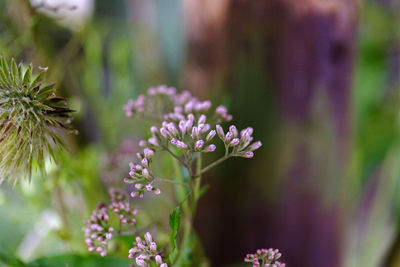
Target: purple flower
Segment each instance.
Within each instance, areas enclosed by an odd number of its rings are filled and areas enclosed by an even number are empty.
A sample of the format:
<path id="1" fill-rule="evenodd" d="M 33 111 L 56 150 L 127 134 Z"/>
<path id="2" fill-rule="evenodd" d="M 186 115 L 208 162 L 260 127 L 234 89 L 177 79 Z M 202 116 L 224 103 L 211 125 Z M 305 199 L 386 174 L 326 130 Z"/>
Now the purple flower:
<path id="1" fill-rule="evenodd" d="M 215 151 L 216 147 L 214 144 L 212 144 L 208 146 L 202 151 L 205 152 L 211 152 Z"/>
<path id="2" fill-rule="evenodd" d="M 154 156 L 154 151 L 152 149 L 146 148 L 144 150 L 144 154 L 145 158 L 150 159 Z"/>
<path id="3" fill-rule="evenodd" d="M 256 141 L 258 142 L 255 142 L 249 146 L 249 150 L 254 151 L 258 149 L 262 146 L 262 143 L 260 141 Z"/>
<path id="4" fill-rule="evenodd" d="M 154 263 L 158 266 L 163 266 L 167 267 L 166 263 L 164 263 L 160 254 L 157 250 L 157 243 L 153 239 L 150 233 L 148 232 L 144 235 L 144 240 L 138 236 L 136 238 L 136 242 L 133 243 L 134 247 L 129 250 L 129 258 L 135 258 L 135 261 L 138 266 L 149 266 Z"/>
<path id="5" fill-rule="evenodd" d="M 105 256 L 107 253 L 107 247 L 108 241 L 112 239 L 114 230 L 114 228 L 110 226 L 109 214 L 116 214 L 122 224 L 128 224 L 133 225 L 136 221 L 135 217 L 137 210 L 132 209 L 125 193 L 117 189 L 111 188 L 109 194 L 111 202 L 108 206 L 103 203 L 99 205 L 97 209 L 93 211 L 92 215 L 89 220 L 85 222 L 86 226 L 83 229 L 85 236 L 85 241 L 88 246 L 88 250 L 98 252 L 101 256 Z"/>
<path id="6" fill-rule="evenodd" d="M 204 144 L 204 141 L 200 139 L 201 140 L 196 141 L 195 145 L 195 149 L 196 151 L 200 151 L 202 148 Z"/>
<path id="7" fill-rule="evenodd" d="M 213 138 L 216 134 L 216 131 L 215 130 L 211 130 L 208 134 L 206 138 L 206 142 L 208 142 L 213 139 Z"/>
<path id="8" fill-rule="evenodd" d="M 219 137 L 222 141 L 225 141 L 225 135 L 223 130 L 221 126 L 220 125 L 216 125 L 216 130 Z"/>
<path id="9" fill-rule="evenodd" d="M 244 257 L 244 262 L 249 263 L 250 263 L 254 266 L 261 266 L 261 262 L 262 263 L 266 266 L 275 267 L 283 267 L 287 266 L 285 264 L 278 261 L 278 260 L 281 256 L 281 254 L 276 248 L 275 250 L 271 248 L 269 249 L 259 249 L 253 254 L 247 254 L 245 258 Z"/>

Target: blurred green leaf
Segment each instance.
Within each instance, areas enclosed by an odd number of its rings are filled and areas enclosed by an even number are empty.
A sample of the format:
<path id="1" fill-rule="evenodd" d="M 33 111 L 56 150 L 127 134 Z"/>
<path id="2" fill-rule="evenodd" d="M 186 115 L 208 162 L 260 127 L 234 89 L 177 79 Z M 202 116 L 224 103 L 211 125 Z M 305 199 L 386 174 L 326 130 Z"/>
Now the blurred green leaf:
<path id="1" fill-rule="evenodd" d="M 17 267 L 26 266 L 24 262 L 23 262 L 15 256 L 11 255 L 9 254 L 11 253 L 7 253 L 1 250 L 0 251 L 0 265 L 1 267 L 1 263 L 5 264 L 8 266 L 15 266 Z"/>
<path id="2" fill-rule="evenodd" d="M 172 252 L 170 256 L 170 260 L 172 263 L 175 262 L 178 253 L 177 252 L 178 248 L 177 247 L 177 237 L 180 225 L 181 210 L 179 206 L 174 209 L 174 210 L 170 215 L 169 220 L 169 224 L 171 228 L 170 243 Z"/>
<path id="3" fill-rule="evenodd" d="M 169 224 L 171 228 L 171 234 L 170 238 L 171 244 L 173 251 L 177 246 L 177 242 L 176 240 L 178 232 L 180 225 L 180 221 L 181 211 L 179 206 L 174 209 L 174 211 L 170 214 L 169 223 Z"/>
<path id="4" fill-rule="evenodd" d="M 100 267 L 98 266 L 107 267 L 119 267 L 117 266 L 125 267 L 129 266 L 130 260 L 126 259 L 119 258 L 107 256 L 108 257 L 103 257 L 91 255 L 83 255 L 67 254 L 63 255 L 48 257 L 37 259 L 27 264 L 27 266 L 32 267 L 73 267 L 77 266 L 82 267 Z"/>

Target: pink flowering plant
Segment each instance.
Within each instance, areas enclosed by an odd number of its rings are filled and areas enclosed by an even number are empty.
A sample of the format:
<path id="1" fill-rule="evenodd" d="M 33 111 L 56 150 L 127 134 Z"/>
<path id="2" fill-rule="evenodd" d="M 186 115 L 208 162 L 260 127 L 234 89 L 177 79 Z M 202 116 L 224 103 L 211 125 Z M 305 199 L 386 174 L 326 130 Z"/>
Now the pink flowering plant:
<path id="1" fill-rule="evenodd" d="M 253 129 L 250 127 L 240 130 L 233 124 L 224 128 L 223 124 L 230 122 L 233 118 L 224 106 L 213 107 L 211 101 L 201 101 L 186 91 L 178 93 L 175 88 L 163 86 L 148 89 L 147 96 L 141 95 L 135 100 L 129 100 L 124 107 L 126 116 L 139 118 L 154 124 L 150 128 L 150 135 L 147 139 L 139 141 L 138 145 L 142 148 L 142 152 L 136 154 L 136 160 L 129 163 L 129 174 L 122 180 L 127 184 L 132 184 L 133 191 L 129 193 L 132 202 L 136 203 L 137 198 L 143 198 L 147 194 L 152 193 L 162 199 L 162 183 L 171 183 L 177 186 L 175 193 L 178 205 L 172 212 L 169 219 L 170 231 L 170 239 L 169 246 L 159 247 L 151 234 L 147 231 L 142 237 L 136 229 L 136 221 L 135 217 L 137 210 L 130 207 L 130 202 L 122 192 L 114 189 L 110 190 L 111 205 L 100 204 L 86 224 L 84 229 L 89 250 L 97 252 L 104 257 L 107 253 L 108 241 L 115 235 L 120 235 L 124 233 L 122 226 L 134 231 L 128 234 L 136 233 L 135 242 L 127 254 L 132 260 L 132 266 L 194 266 L 193 252 L 195 235 L 193 225 L 198 200 L 208 187 L 201 185 L 202 176 L 208 171 L 230 158 L 239 157 L 250 159 L 254 156 L 254 152 L 262 145 L 260 141 L 253 141 Z M 250 263 L 254 266 L 285 266 L 276 261 L 281 255 L 275 250 L 259 250 L 255 255 L 249 254 L 244 261 Z M 164 153 L 172 158 L 175 172 L 174 176 L 168 178 L 157 175 L 154 166 L 154 158 L 160 153 Z M 217 151 L 218 147 L 224 150 L 223 156 L 205 165 L 203 158 L 208 154 Z M 109 222 L 110 214 L 116 215 L 119 220 L 114 228 Z"/>
<path id="2" fill-rule="evenodd" d="M 121 237 L 130 238 L 132 246 L 126 249 L 126 255 L 132 266 L 195 266 L 206 263 L 204 257 L 196 255 L 200 242 L 197 238 L 193 226 L 194 217 L 199 199 L 207 191 L 207 186 L 202 186 L 202 176 L 207 172 L 221 163 L 233 157 L 249 159 L 253 158 L 254 152 L 262 146 L 261 141 L 253 141 L 253 129 L 249 127 L 240 130 L 234 125 L 222 126 L 233 119 L 224 106 L 214 107 L 210 101 L 201 101 L 186 91 L 178 93 L 175 88 L 164 86 L 149 89 L 146 96 L 141 95 L 135 100 L 129 100 L 124 109 L 127 117 L 138 118 L 151 123 L 148 138 L 138 142 L 139 151 L 129 164 L 129 173 L 119 179 L 125 188 L 115 188 L 108 184 L 109 199 L 99 204 L 88 219 L 84 223 L 83 232 L 88 251 L 104 257 L 115 250 L 121 250 Z M 53 85 L 47 85 L 42 81 L 47 67 L 35 76 L 32 66 L 18 65 L 13 59 L 9 65 L 4 58 L 0 58 L 0 149 L 1 162 L 0 167 L 0 182 L 8 180 L 15 184 L 19 173 L 26 174 L 30 180 L 33 164 L 37 166 L 44 173 L 44 162 L 49 158 L 56 160 L 57 150 L 63 147 L 62 131 L 76 132 L 69 127 L 71 110 L 63 98 L 56 97 Z M 152 198 L 159 202 L 169 194 L 162 194 L 167 183 L 174 185 L 173 196 L 175 208 L 169 214 L 169 228 L 155 223 L 151 219 L 143 220 L 146 210 L 140 207 L 141 199 Z M 259 266 L 285 266 L 277 261 L 281 254 L 274 250 L 258 250 L 256 254 L 248 254 L 244 262 Z M 173 168 L 174 174 L 160 172 L 158 155 L 171 158 L 165 161 Z M 222 149 L 221 157 L 211 162 L 205 156 Z M 67 226 L 62 199 L 59 196 L 62 217 Z M 53 182 L 58 184 L 58 178 L 54 175 Z M 59 195 L 61 189 L 57 186 Z"/>

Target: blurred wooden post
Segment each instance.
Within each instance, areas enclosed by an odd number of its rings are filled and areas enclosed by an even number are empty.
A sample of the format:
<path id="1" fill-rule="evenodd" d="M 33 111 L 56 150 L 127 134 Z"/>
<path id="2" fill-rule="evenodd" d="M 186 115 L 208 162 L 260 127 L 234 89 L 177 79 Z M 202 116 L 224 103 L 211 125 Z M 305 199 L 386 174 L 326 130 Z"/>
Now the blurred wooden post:
<path id="1" fill-rule="evenodd" d="M 313 266 L 336 267 L 341 266 L 341 250 L 342 196 L 344 192 L 340 186 L 344 178 L 349 154 L 351 122 L 351 79 L 359 0 L 337 0 L 333 1 L 317 0 L 284 0 L 256 1 L 250 0 L 210 1 L 183 0 L 189 39 L 188 61 L 184 81 L 185 87 L 199 90 L 212 87 L 222 79 L 227 89 L 234 83 L 240 56 L 256 55 L 264 61 L 260 67 L 266 76 L 270 76 L 278 106 L 280 137 L 292 139 L 281 141 L 290 145 L 290 165 L 280 171 L 283 182 L 279 209 L 272 211 L 261 212 L 256 209 L 247 222 L 251 224 L 243 236 L 234 236 L 241 248 L 234 251 L 247 251 L 254 244 L 274 245 L 283 250 L 289 266 Z M 232 253 L 231 238 L 213 233 L 214 244 L 207 244 L 221 249 L 211 256 L 214 263 L 223 265 L 243 257 L 238 254 L 236 258 L 219 259 Z M 224 214 L 217 223 L 233 229 L 235 224 L 244 223 L 240 218 Z M 315 152 L 314 136 L 318 137 L 329 151 Z M 320 133 L 313 123 L 327 125 L 331 131 L 326 135 Z M 324 195 L 332 184 L 337 186 L 331 190 L 337 195 L 327 201 Z M 325 116 L 326 121 L 315 122 L 315 115 Z M 272 152 L 278 157 L 286 157 L 279 149 Z M 264 209 L 263 204 L 256 201 L 253 205 Z M 250 40 L 256 38 L 259 45 L 253 46 Z M 318 107 L 327 114 L 318 114 Z M 217 207 L 207 207 L 209 213 Z M 321 183 L 325 189 L 321 191 Z"/>

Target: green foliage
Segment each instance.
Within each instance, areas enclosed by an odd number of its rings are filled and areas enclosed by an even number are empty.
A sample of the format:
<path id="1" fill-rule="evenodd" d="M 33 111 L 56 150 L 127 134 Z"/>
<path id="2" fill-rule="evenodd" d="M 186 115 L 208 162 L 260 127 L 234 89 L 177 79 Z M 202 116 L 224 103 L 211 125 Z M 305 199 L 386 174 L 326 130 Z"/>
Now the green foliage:
<path id="1" fill-rule="evenodd" d="M 21 64 L 17 66 L 15 59 L 11 60 L 10 66 L 3 57 L 0 60 L 0 157 L 1 161 L 0 166 L 0 183 L 5 179 L 11 180 L 15 183 L 20 175 L 27 175 L 30 180 L 33 162 L 36 162 L 38 168 L 43 172 L 45 158 L 49 155 L 54 158 L 54 147 L 63 145 L 59 135 L 61 130 L 70 129 L 67 125 L 68 113 L 73 111 L 67 107 L 64 99 L 55 96 L 55 90 L 53 85 L 45 85 L 43 81 L 46 70 L 45 68 L 37 75 L 33 75 L 33 69 L 32 65 L 25 67 Z"/>
<path id="2" fill-rule="evenodd" d="M 67 254 L 65 255 L 55 256 L 51 257 L 47 257 L 38 259 L 26 264 L 27 267 L 59 267 L 63 266 L 68 267 L 76 266 L 85 267 L 95 267 L 99 266 L 106 267 L 117 267 L 122 266 L 124 267 L 129 266 L 129 259 L 123 259 L 110 256 L 105 258 L 104 257 L 89 255 L 83 255 Z"/>
<path id="3" fill-rule="evenodd" d="M 169 223 L 171 230 L 170 240 L 171 248 L 170 260 L 172 263 L 175 262 L 177 255 L 178 257 L 177 237 L 180 225 L 181 210 L 179 206 L 177 206 L 170 215 L 169 219 Z"/>

